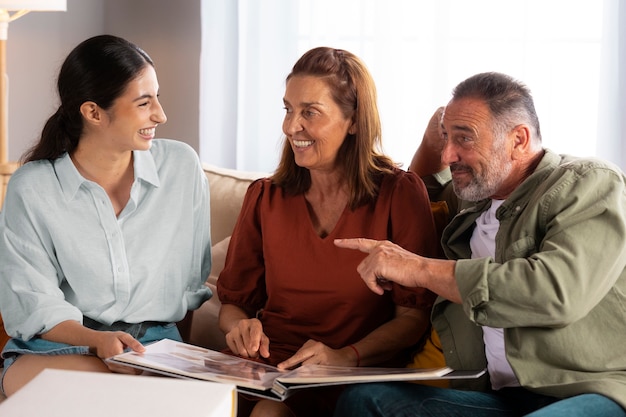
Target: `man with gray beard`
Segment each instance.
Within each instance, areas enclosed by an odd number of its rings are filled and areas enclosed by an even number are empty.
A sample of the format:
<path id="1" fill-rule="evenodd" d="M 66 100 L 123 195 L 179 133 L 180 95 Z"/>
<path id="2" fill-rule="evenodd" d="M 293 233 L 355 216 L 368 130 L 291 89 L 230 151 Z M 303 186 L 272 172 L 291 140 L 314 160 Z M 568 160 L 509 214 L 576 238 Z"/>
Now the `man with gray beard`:
<path id="1" fill-rule="evenodd" d="M 405 286 L 429 288 L 440 296 L 432 311 L 432 324 L 440 338 L 447 366 L 459 370 L 488 368 L 485 380 L 451 382 L 451 389 L 403 383 L 353 385 L 342 394 L 335 416 L 534 416 L 626 416 L 626 284 L 626 177 L 617 167 L 597 159 L 583 159 L 559 155 L 542 147 L 539 123 L 529 89 L 523 84 L 502 73 L 484 73 L 470 77 L 457 86 L 441 117 L 441 143 L 426 148 L 432 152 L 419 158 L 437 166 L 439 154 L 442 165 L 448 167 L 460 210 L 443 232 L 442 243 L 448 260 L 428 259 L 409 252 L 389 242 L 360 239 L 337 239 L 335 245 L 368 253 L 357 269 L 369 289 L 381 295 L 392 281 Z"/>

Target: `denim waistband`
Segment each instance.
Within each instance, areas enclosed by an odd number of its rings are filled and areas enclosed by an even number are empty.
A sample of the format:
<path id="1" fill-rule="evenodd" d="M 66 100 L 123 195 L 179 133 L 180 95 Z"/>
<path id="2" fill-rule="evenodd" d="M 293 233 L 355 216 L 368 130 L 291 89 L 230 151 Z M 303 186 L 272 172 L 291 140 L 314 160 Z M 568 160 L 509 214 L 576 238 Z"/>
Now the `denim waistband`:
<path id="1" fill-rule="evenodd" d="M 166 322 L 150 321 L 146 321 L 139 323 L 129 323 L 120 321 L 112 323 L 111 325 L 104 324 L 83 315 L 83 325 L 91 329 L 101 331 L 122 331 L 130 334 L 137 339 L 141 339 L 149 328 L 160 326 L 166 326 L 170 324 Z"/>

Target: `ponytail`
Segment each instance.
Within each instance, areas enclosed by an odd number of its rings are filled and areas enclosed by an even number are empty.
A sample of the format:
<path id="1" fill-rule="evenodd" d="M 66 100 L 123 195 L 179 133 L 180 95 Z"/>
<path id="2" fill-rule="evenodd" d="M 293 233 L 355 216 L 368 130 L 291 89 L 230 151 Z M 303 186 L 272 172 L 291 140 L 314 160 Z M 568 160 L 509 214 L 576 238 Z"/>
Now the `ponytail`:
<path id="1" fill-rule="evenodd" d="M 76 148 L 82 129 L 82 119 L 80 113 L 73 118 L 64 113 L 62 106 L 49 118 L 44 126 L 39 142 L 29 149 L 21 158 L 22 163 L 39 160 L 54 160 L 60 157 L 66 152 L 70 153 Z"/>

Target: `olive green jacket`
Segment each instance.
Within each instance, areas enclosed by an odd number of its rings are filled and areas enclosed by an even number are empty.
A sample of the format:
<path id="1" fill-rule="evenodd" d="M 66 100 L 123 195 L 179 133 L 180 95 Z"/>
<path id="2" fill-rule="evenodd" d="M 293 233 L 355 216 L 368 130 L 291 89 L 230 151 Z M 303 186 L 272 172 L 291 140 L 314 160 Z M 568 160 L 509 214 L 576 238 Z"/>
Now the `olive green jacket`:
<path id="1" fill-rule="evenodd" d="M 463 301 L 462 306 L 439 299 L 433 310 L 433 324 L 440 336 L 447 364 L 455 369 L 474 369 L 486 366 L 481 326 L 503 328 L 507 358 L 521 385 L 535 392 L 560 398 L 585 393 L 599 393 L 611 398 L 626 408 L 626 177 L 615 167 L 603 161 L 565 157 L 547 151 L 536 169 L 506 200 L 496 213 L 501 225 L 496 237 L 496 258 L 470 259 L 470 239 L 476 218 L 490 206 L 490 200 L 470 204 L 462 201 L 459 212 L 443 233 L 444 249 L 448 258 L 457 260 L 455 276 Z M 486 389 L 484 381 L 456 381 L 453 386 L 475 389 Z"/>

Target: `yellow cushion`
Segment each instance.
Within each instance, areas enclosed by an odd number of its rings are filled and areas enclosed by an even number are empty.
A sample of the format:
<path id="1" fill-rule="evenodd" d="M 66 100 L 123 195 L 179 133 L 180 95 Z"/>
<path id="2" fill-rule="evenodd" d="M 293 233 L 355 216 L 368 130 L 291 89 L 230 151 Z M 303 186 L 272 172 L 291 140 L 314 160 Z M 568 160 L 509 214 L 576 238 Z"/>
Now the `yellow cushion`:
<path id="1" fill-rule="evenodd" d="M 430 201 L 431 211 L 433 215 L 434 221 L 438 236 L 441 237 L 444 229 L 447 225 L 449 221 L 449 209 L 447 203 L 444 201 Z"/>
<path id="2" fill-rule="evenodd" d="M 413 358 L 413 361 L 406 367 L 411 368 L 438 368 L 446 366 L 445 359 L 442 350 L 440 340 L 434 328 L 431 331 L 430 337 L 426 341 L 422 350 L 417 353 Z M 415 381 L 415 383 L 446 388 L 449 387 L 449 380 L 433 380 L 431 381 Z"/>
<path id="3" fill-rule="evenodd" d="M 443 354 L 440 340 L 437 333 L 434 328 L 431 328 L 431 332 L 422 349 L 414 355 L 413 360 L 407 367 L 412 368 L 437 368 L 446 366 L 445 359 Z M 446 201 L 431 201 L 431 210 L 433 215 L 438 236 L 441 237 L 443 230 L 448 223 L 449 211 Z M 449 380 L 433 380 L 431 381 L 415 381 L 415 383 L 446 388 L 449 387 Z"/>

